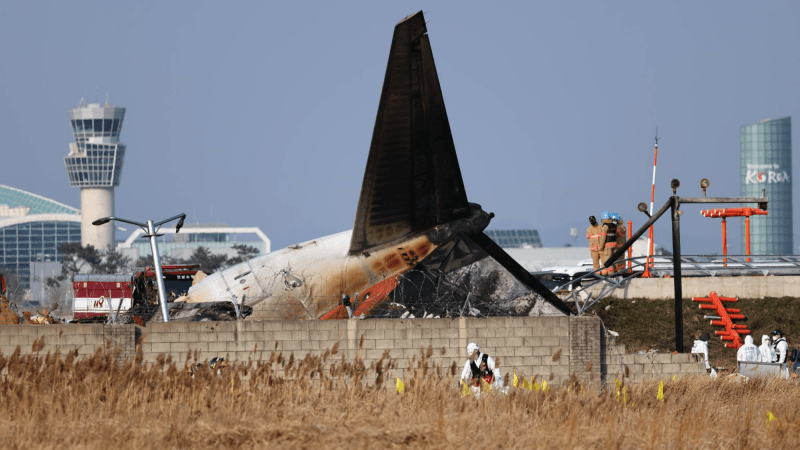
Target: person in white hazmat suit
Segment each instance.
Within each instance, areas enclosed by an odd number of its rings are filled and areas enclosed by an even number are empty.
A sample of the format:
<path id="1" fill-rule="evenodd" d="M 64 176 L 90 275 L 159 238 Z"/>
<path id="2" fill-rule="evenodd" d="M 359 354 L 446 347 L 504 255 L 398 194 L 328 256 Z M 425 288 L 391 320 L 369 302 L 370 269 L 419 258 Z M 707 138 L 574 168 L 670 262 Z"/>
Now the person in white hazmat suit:
<path id="1" fill-rule="evenodd" d="M 502 391 L 503 383 L 500 370 L 496 365 L 494 358 L 480 351 L 480 347 L 475 343 L 470 343 L 467 347 L 467 353 L 468 357 L 461 375 L 461 380 L 469 386 L 473 393 L 480 392 L 482 379 L 494 389 Z"/>
<path id="2" fill-rule="evenodd" d="M 758 347 L 754 345 L 754 341 L 752 335 L 746 335 L 745 338 L 745 343 L 738 349 L 737 354 L 737 361 L 744 362 L 758 362 L 760 358 L 760 352 Z"/>
<path id="3" fill-rule="evenodd" d="M 772 347 L 774 352 L 773 362 L 781 363 L 785 363 L 787 359 L 788 348 L 788 344 L 781 330 L 777 329 L 772 332 L 773 343 Z"/>
<path id="4" fill-rule="evenodd" d="M 712 370 L 709 363 L 708 356 L 708 343 L 709 337 L 708 333 L 704 332 L 700 337 L 694 341 L 691 353 L 700 354 L 704 356 L 704 361 L 707 372 L 711 372 Z"/>
<path id="5" fill-rule="evenodd" d="M 773 362 L 774 358 L 774 352 L 771 345 L 771 341 L 768 335 L 762 335 L 762 344 L 759 348 L 760 356 L 759 362 L 764 362 L 769 363 Z"/>

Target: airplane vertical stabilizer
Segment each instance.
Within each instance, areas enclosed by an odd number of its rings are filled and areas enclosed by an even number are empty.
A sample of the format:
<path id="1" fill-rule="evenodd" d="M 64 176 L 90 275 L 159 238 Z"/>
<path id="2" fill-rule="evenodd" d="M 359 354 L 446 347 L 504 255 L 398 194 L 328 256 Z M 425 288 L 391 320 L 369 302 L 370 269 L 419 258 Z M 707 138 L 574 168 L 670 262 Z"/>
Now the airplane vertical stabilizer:
<path id="1" fill-rule="evenodd" d="M 349 250 L 352 254 L 399 240 L 407 236 L 467 215 L 469 208 L 432 52 L 422 11 L 406 18 L 396 25 L 360 197 Z"/>

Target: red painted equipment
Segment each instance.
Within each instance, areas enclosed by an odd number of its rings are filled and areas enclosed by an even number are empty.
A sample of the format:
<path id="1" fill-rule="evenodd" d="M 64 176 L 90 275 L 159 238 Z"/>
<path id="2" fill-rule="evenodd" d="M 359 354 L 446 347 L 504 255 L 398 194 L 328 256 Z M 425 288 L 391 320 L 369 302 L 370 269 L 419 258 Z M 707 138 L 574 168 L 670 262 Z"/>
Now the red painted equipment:
<path id="1" fill-rule="evenodd" d="M 699 305 L 700 309 L 709 310 L 715 310 L 719 316 L 719 320 L 710 320 L 712 325 L 725 327 L 725 329 L 714 333 L 722 338 L 720 340 L 733 342 L 725 344 L 726 348 L 737 349 L 743 345 L 741 335 L 751 334 L 746 325 L 740 324 L 734 324 L 732 320 L 741 320 L 745 318 L 740 309 L 732 308 L 726 308 L 722 302 L 737 302 L 738 298 L 719 297 L 716 292 L 711 291 L 708 298 L 694 297 L 693 301 L 697 302 L 710 303 Z"/>
<path id="2" fill-rule="evenodd" d="M 727 255 L 727 235 L 726 218 L 731 217 L 745 217 L 746 231 L 746 255 L 750 255 L 750 216 L 755 215 L 768 215 L 768 211 L 757 208 L 746 207 L 744 208 L 727 208 L 703 210 L 700 212 L 706 217 L 718 217 L 722 218 L 722 239 L 723 255 Z M 727 258 L 723 258 L 723 262 L 727 264 Z M 747 262 L 750 262 L 750 258 L 747 258 Z"/>

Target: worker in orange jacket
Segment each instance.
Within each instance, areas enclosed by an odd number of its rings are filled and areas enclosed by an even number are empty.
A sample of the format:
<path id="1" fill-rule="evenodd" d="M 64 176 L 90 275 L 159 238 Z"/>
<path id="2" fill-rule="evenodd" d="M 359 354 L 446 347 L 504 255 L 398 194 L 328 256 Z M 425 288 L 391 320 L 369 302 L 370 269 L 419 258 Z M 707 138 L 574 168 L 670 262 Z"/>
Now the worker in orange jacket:
<path id="1" fill-rule="evenodd" d="M 597 270 L 600 266 L 600 258 L 601 258 L 605 242 L 605 233 L 604 233 L 601 225 L 596 220 L 595 216 L 590 216 L 589 219 L 590 225 L 586 231 L 586 236 L 589 245 L 593 266 L 593 270 Z"/>
<path id="2" fill-rule="evenodd" d="M 618 213 L 612 213 L 612 220 L 614 220 L 617 226 L 616 235 L 616 246 L 615 250 L 623 246 L 627 240 L 627 229 L 621 217 Z M 625 269 L 625 263 L 623 262 L 615 265 L 616 267 L 616 271 L 620 271 Z M 617 261 L 624 259 L 625 257 L 623 254 Z"/>
<path id="3" fill-rule="evenodd" d="M 602 227 L 603 233 L 606 233 L 602 259 L 603 265 L 609 259 L 616 249 L 616 240 L 617 226 L 609 212 L 606 211 L 601 214 Z M 600 275 L 606 276 L 615 272 L 613 265 L 600 271 Z"/>

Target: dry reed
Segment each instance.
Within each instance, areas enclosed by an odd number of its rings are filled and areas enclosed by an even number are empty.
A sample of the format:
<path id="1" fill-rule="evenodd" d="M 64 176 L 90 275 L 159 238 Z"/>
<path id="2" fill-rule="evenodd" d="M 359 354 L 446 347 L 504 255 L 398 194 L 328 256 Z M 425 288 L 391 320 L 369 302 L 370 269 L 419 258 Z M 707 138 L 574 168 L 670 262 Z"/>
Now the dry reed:
<path id="1" fill-rule="evenodd" d="M 9 356 L 0 356 L 0 440 L 5 448 L 215 448 L 280 446 L 290 448 L 466 448 L 470 447 L 503 448 L 790 448 L 800 430 L 798 415 L 800 387 L 794 382 L 756 379 L 747 382 L 701 378 L 664 379 L 664 403 L 656 399 L 659 379 L 633 384 L 622 375 L 617 388 L 611 375 L 608 387 L 573 377 L 561 387 L 552 386 L 548 391 L 511 390 L 508 394 L 486 393 L 479 398 L 462 396 L 451 369 L 433 363 L 431 347 L 420 352 L 406 372 L 405 394 L 397 394 L 388 373 L 397 370 L 398 362 L 385 353 L 379 362 L 367 366 L 359 359 L 348 362 L 335 346 L 321 355 L 301 359 L 275 351 L 267 357 L 232 363 L 220 373 L 205 366 L 191 373 L 198 354 L 189 355 L 190 361 L 182 368 L 162 354 L 154 364 L 144 363 L 139 352 L 133 360 L 119 362 L 114 351 L 100 349 L 91 357 L 78 358 L 76 354 L 21 355 L 19 349 Z M 776 419 L 767 426 L 767 412 L 773 413 Z"/>

